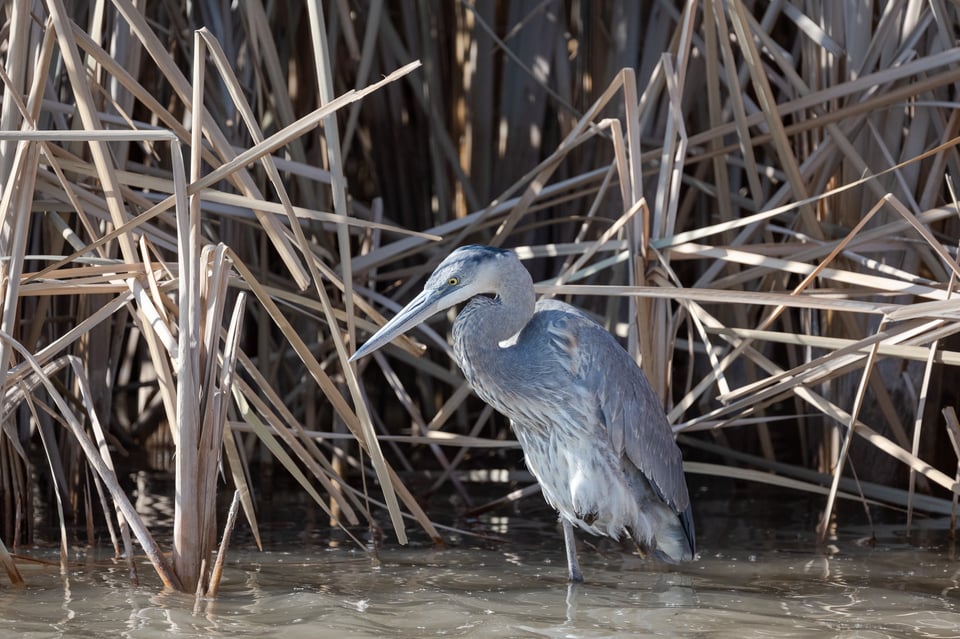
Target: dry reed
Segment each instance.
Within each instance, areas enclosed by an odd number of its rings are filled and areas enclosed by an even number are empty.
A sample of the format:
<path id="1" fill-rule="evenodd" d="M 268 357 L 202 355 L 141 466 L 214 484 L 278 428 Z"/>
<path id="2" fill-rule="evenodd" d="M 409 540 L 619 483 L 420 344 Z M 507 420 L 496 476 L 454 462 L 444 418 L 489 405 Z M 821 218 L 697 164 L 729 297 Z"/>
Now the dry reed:
<path id="1" fill-rule="evenodd" d="M 821 535 L 828 534 L 836 497 L 895 507 L 939 515 L 956 511 L 956 391 L 945 368 L 960 365 L 957 245 L 960 217 L 945 176 L 958 174 L 958 8 L 942 0 L 879 1 L 865 17 L 853 4 L 727 1 L 563 3 L 559 2 L 355 3 L 288 5 L 194 3 L 184 23 L 173 3 L 145 7 L 127 0 L 80 3 L 50 0 L 6 5 L 0 148 L 2 283 L 0 346 L 3 410 L 0 434 L 0 538 L 16 548 L 31 531 L 29 469 L 39 450 L 60 506 L 62 544 L 70 521 L 91 517 L 88 472 L 118 552 L 131 557 L 134 537 L 167 587 L 214 594 L 229 536 L 238 508 L 258 540 L 250 451 L 261 445 L 339 526 L 376 525 L 383 507 L 400 542 L 409 516 L 434 540 L 441 534 L 395 470 L 436 469 L 431 490 L 456 490 L 472 505 L 461 470 L 503 464 L 505 425 L 475 400 L 446 357 L 443 331 L 427 328 L 353 369 L 346 361 L 351 349 L 409 297 L 432 266 L 456 245 L 469 241 L 514 247 L 533 270 L 541 295 L 563 296 L 602 318 L 641 361 L 691 456 L 688 472 L 746 479 L 826 495 Z M 176 512 L 169 559 L 117 480 L 117 456 L 166 431 L 175 450 Z M 226 527 L 219 529 L 216 499 L 221 473 L 236 495 Z M 13 583 L 22 583 L 6 545 L 0 544 L 0 560 Z M 383 499 L 369 494 L 359 475 L 375 478 Z"/>

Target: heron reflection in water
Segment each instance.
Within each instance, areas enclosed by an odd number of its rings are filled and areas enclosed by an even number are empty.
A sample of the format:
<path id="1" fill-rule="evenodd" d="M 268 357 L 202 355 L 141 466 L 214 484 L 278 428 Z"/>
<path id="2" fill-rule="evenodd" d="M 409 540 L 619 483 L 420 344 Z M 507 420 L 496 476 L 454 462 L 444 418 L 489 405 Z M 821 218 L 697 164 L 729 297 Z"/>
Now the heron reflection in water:
<path id="1" fill-rule="evenodd" d="M 692 559 L 695 553 L 694 523 L 680 453 L 661 405 L 643 372 L 611 334 L 578 308 L 555 300 L 536 301 L 532 278 L 513 251 L 484 246 L 467 246 L 456 249 L 439 264 L 420 293 L 355 353 L 351 360 L 367 355 L 441 311 L 465 302 L 452 327 L 453 347 L 457 363 L 477 395 L 509 418 L 524 452 L 528 468 L 537 479 L 547 502 L 559 512 L 564 534 L 570 582 L 583 581 L 575 546 L 574 525 L 593 534 L 619 539 L 628 534 L 640 551 L 671 563 Z"/>

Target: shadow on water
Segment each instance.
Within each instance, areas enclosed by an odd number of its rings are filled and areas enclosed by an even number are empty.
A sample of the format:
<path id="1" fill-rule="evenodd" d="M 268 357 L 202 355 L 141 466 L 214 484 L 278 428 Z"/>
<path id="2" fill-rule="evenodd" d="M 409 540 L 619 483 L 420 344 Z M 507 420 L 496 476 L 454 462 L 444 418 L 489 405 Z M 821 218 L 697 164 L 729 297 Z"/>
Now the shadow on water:
<path id="1" fill-rule="evenodd" d="M 701 558 L 676 568 L 644 561 L 611 541 L 580 536 L 581 560 L 587 584 L 568 586 L 561 533 L 541 500 L 533 497 L 522 504 L 521 510 L 457 524 L 487 536 L 452 535 L 447 546 L 438 549 L 422 541 L 403 548 L 388 540 L 376 555 L 333 539 L 308 504 L 284 504 L 285 519 L 264 525 L 265 552 L 256 551 L 248 536 L 238 531 L 218 599 L 196 602 L 192 596 L 161 591 L 146 563 L 139 568 L 144 585 L 130 587 L 124 567 L 100 551 L 75 550 L 68 575 L 60 576 L 52 549 L 33 549 L 28 557 L 51 560 L 53 564 L 20 560 L 29 587 L 19 591 L 0 587 L 0 635 L 31 638 L 118 635 L 132 637 L 186 636 L 331 637 L 361 636 L 558 637 L 659 636 L 670 637 L 960 637 L 960 567 L 943 521 L 928 521 L 907 540 L 899 523 L 876 526 L 877 543 L 868 543 L 872 530 L 848 526 L 827 548 L 817 549 L 812 532 L 821 501 L 804 496 L 738 492 L 694 486 Z M 841 519 L 853 520 L 856 515 L 841 513 Z"/>

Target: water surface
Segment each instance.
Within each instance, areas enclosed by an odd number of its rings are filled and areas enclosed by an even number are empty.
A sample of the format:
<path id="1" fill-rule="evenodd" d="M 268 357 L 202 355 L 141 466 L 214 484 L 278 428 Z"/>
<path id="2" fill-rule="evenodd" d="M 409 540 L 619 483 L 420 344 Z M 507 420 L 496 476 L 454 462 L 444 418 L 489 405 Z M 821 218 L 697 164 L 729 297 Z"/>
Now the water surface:
<path id="1" fill-rule="evenodd" d="M 752 637 L 960 637 L 960 564 L 943 522 L 928 521 L 908 539 L 898 524 L 871 529 L 848 527 L 824 549 L 816 546 L 810 523 L 817 501 L 739 500 L 720 503 L 702 501 L 698 513 L 700 559 L 675 568 L 644 561 L 616 543 L 581 536 L 580 556 L 587 583 L 569 588 L 560 532 L 545 508 L 535 507 L 536 518 L 496 515 L 472 523 L 489 538 L 451 535 L 449 545 L 440 549 L 421 542 L 402 548 L 388 540 L 376 554 L 331 539 L 325 527 L 305 525 L 302 519 L 265 527 L 266 551 L 258 552 L 241 532 L 230 553 L 219 597 L 198 602 L 191 596 L 163 591 L 147 563 L 139 566 L 143 584 L 130 587 L 125 568 L 100 550 L 74 549 L 68 575 L 60 576 L 54 550 L 39 548 L 24 553 L 53 563 L 18 561 L 29 587 L 18 591 L 0 581 L 0 637 L 204 637 L 208 636 L 310 638 L 367 636 L 402 637 L 606 637 L 615 636 L 743 638 Z"/>

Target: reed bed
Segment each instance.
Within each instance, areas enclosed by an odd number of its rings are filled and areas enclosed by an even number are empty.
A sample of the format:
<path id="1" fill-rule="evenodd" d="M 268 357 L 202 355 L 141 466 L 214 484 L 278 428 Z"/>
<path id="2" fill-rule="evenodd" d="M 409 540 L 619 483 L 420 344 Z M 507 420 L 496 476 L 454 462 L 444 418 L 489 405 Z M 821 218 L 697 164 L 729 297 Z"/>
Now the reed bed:
<path id="1" fill-rule="evenodd" d="M 136 581 L 135 539 L 166 587 L 215 595 L 234 520 L 241 517 L 257 537 L 256 474 L 267 466 L 284 469 L 350 535 L 384 526 L 404 544 L 409 521 L 435 541 L 443 536 L 423 505 L 431 495 L 455 495 L 474 513 L 535 492 L 505 483 L 502 500 L 478 504 L 464 481 L 472 470 L 507 477 L 519 460 L 507 426 L 474 398 L 449 357 L 441 321 L 354 366 L 346 362 L 354 347 L 411 296 L 433 266 L 457 245 L 472 241 L 512 247 L 528 262 L 541 295 L 562 297 L 597 314 L 638 358 L 667 407 L 692 473 L 741 478 L 825 495 L 820 539 L 836 532 L 835 499 L 903 509 L 908 528 L 915 516 L 955 512 L 960 433 L 955 412 L 960 307 L 955 299 L 960 212 L 950 178 L 958 172 L 960 49 L 956 46 L 960 9 L 944 0 L 895 0 L 873 3 L 719 1 L 383 3 L 153 3 L 48 1 L 6 3 L 0 123 L 0 243 L 2 247 L 0 500 L 0 561 L 13 584 L 23 583 L 10 552 L 30 538 L 37 507 L 56 508 L 65 563 L 70 535 L 104 525 Z M 160 540 L 133 505 L 122 475 L 140 469 L 169 470 L 177 485 L 173 531 Z M 160 469 L 139 454 L 148 444 L 169 451 Z M 225 523 L 216 498 L 225 490 L 235 496 Z"/>

